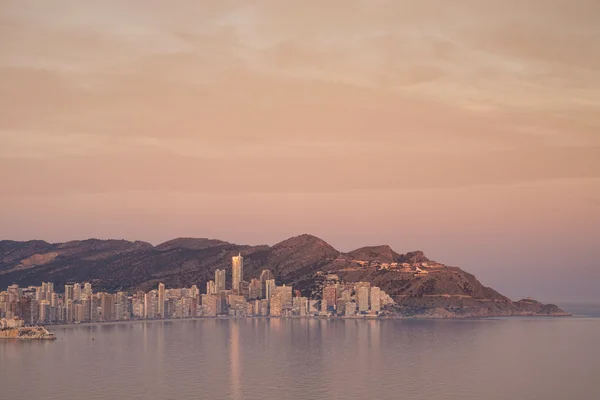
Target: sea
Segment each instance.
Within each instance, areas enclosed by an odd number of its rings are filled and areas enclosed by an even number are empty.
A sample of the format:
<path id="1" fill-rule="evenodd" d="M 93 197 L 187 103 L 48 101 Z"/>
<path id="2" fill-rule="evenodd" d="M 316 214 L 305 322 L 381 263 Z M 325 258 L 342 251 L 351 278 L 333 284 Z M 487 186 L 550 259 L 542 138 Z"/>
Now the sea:
<path id="1" fill-rule="evenodd" d="M 137 322 L 51 327 L 58 339 L 54 341 L 0 341 L 0 398 L 59 399 L 274 399 L 328 399 L 528 400 L 600 400 L 600 305 L 564 304 L 563 308 L 572 313 L 574 317 L 500 318 L 457 320 L 330 320 L 308 319 L 205 319 Z"/>

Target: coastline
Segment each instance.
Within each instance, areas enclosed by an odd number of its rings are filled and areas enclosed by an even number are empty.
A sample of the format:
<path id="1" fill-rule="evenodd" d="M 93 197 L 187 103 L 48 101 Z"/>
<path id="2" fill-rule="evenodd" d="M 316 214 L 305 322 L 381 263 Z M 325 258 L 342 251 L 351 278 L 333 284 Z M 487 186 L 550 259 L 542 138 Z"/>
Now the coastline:
<path id="1" fill-rule="evenodd" d="M 594 317 L 583 315 L 583 316 L 567 314 L 555 315 L 541 315 L 531 314 L 529 315 L 500 315 L 453 317 L 410 316 L 392 315 L 381 316 L 377 317 L 373 316 L 351 316 L 347 317 L 343 316 L 328 317 L 320 316 L 300 316 L 282 317 L 260 316 L 246 317 L 232 316 L 210 317 L 199 317 L 164 319 L 139 319 L 119 321 L 110 321 L 84 322 L 76 324 L 67 324 L 43 325 L 48 329 L 61 329 L 77 327 L 88 327 L 130 324 L 147 323 L 151 323 L 204 320 L 268 320 L 272 319 L 283 320 L 337 320 L 372 321 L 400 320 L 413 321 L 453 321 L 513 319 L 547 319 L 577 317 Z"/>

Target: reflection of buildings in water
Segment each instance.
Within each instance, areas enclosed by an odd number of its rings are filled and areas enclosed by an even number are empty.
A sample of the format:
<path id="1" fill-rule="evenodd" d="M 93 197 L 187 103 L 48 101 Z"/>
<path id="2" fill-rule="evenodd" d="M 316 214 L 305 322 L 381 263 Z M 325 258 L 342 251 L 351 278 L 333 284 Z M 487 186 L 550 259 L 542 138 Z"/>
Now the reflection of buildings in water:
<path id="1" fill-rule="evenodd" d="M 275 332 L 279 332 L 281 331 L 282 321 L 280 318 L 270 318 L 269 321 L 269 326 L 271 330 Z"/>
<path id="2" fill-rule="evenodd" d="M 163 377 L 165 373 L 164 368 L 165 361 L 164 356 L 165 356 L 164 351 L 166 345 L 165 342 L 165 337 L 164 333 L 165 327 L 163 322 L 157 322 L 156 325 L 157 336 L 156 341 L 156 360 L 154 361 L 157 367 L 157 376 Z"/>
<path id="3" fill-rule="evenodd" d="M 378 351 L 380 346 L 381 325 L 381 321 L 374 320 L 370 320 L 365 322 L 369 323 L 368 324 L 368 341 L 370 350 L 374 351 Z"/>
<path id="4" fill-rule="evenodd" d="M 231 321 L 230 342 L 230 370 L 231 386 L 232 398 L 237 399 L 241 398 L 240 383 L 240 364 L 239 343 L 240 339 L 239 334 L 239 321 Z"/>

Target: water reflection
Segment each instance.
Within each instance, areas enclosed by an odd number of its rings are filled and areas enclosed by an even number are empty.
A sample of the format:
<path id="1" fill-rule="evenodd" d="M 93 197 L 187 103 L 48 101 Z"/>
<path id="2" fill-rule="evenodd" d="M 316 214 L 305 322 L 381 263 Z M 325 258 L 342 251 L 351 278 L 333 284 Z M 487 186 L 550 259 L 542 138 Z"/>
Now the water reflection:
<path id="1" fill-rule="evenodd" d="M 232 396 L 232 398 L 236 400 L 241 398 L 240 381 L 240 349 L 239 324 L 242 323 L 236 320 L 231 322 L 230 347 L 230 381 Z"/>
<path id="2" fill-rule="evenodd" d="M 600 331 L 600 319 L 535 319 L 464 321 L 396 321 L 263 319 L 233 320 L 163 321 L 113 325 L 69 327 L 55 330 L 60 340 L 53 342 L 0 342 L 0 398 L 30 398 L 61 399 L 79 397 L 89 400 L 111 398 L 171 399 L 201 398 L 246 400 L 295 399 L 425 399 L 498 400 L 520 398 L 549 400 L 571 398 L 597 400 L 600 396 L 600 389 L 591 373 L 600 370 L 600 349 L 596 344 Z"/>

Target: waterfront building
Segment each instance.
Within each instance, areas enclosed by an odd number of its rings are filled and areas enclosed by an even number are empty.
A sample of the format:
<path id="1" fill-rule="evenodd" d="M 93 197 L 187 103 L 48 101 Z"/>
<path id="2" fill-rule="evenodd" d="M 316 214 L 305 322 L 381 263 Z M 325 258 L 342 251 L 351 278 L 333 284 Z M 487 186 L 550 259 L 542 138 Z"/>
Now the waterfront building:
<path id="1" fill-rule="evenodd" d="M 370 299 L 370 310 L 377 313 L 381 311 L 381 291 L 379 287 L 373 287 L 371 288 Z"/>
<path id="2" fill-rule="evenodd" d="M 158 288 L 158 294 L 157 313 L 157 317 L 160 318 L 165 318 L 165 309 L 166 291 L 164 283 L 159 283 Z"/>
<path id="3" fill-rule="evenodd" d="M 336 302 L 336 310 L 335 310 L 337 315 L 344 315 L 345 311 L 345 306 L 346 302 L 347 301 L 342 298 L 338 298 Z"/>
<path id="4" fill-rule="evenodd" d="M 144 294 L 144 318 L 147 319 L 152 318 L 154 315 L 154 309 L 153 305 L 152 292 L 149 292 Z"/>
<path id="5" fill-rule="evenodd" d="M 344 309 L 344 315 L 347 316 L 352 316 L 356 315 L 356 303 L 351 301 L 347 301 L 345 304 Z"/>
<path id="6" fill-rule="evenodd" d="M 114 316 L 113 311 L 114 304 L 113 295 L 107 293 L 103 293 L 101 297 L 101 321 L 110 321 L 114 320 Z"/>
<path id="7" fill-rule="evenodd" d="M 80 303 L 76 304 L 75 305 L 75 322 L 79 323 L 85 321 L 85 308 L 84 304 Z"/>
<path id="8" fill-rule="evenodd" d="M 330 285 L 323 288 L 322 298 L 327 302 L 329 312 L 330 311 L 335 311 L 337 308 L 338 289 L 336 285 Z"/>
<path id="9" fill-rule="evenodd" d="M 220 302 L 217 296 L 212 294 L 206 294 L 202 296 L 202 302 L 203 316 L 211 317 L 215 317 L 218 313 L 218 304 Z"/>
<path id="10" fill-rule="evenodd" d="M 320 315 L 327 315 L 328 313 L 328 303 L 326 299 L 322 299 L 321 302 L 321 310 Z"/>
<path id="11" fill-rule="evenodd" d="M 297 296 L 293 298 L 293 302 L 292 311 L 294 315 L 302 316 L 306 316 L 308 311 L 308 299 L 305 297 Z"/>
<path id="12" fill-rule="evenodd" d="M 358 293 L 357 291 L 359 312 L 361 313 L 365 313 L 369 311 L 369 293 L 370 289 L 369 286 L 363 285 L 358 287 Z"/>
<path id="13" fill-rule="evenodd" d="M 281 292 L 280 292 L 273 295 L 270 300 L 270 310 L 269 315 L 271 316 L 278 317 L 282 315 L 283 307 L 283 296 Z"/>
<path id="14" fill-rule="evenodd" d="M 291 308 L 292 306 L 292 297 L 293 299 L 292 290 L 292 286 L 287 286 L 284 284 L 283 286 L 276 288 L 281 291 L 282 297 L 282 301 L 284 309 L 285 308 Z"/>

